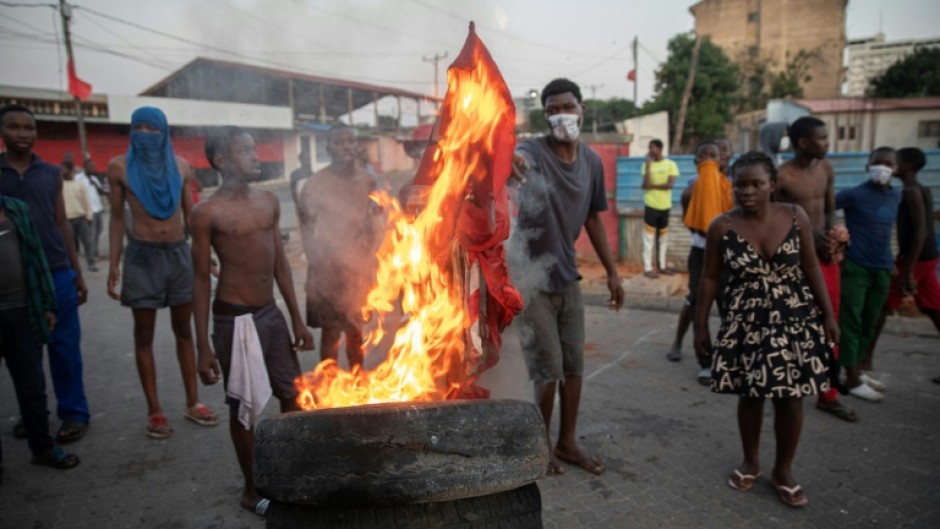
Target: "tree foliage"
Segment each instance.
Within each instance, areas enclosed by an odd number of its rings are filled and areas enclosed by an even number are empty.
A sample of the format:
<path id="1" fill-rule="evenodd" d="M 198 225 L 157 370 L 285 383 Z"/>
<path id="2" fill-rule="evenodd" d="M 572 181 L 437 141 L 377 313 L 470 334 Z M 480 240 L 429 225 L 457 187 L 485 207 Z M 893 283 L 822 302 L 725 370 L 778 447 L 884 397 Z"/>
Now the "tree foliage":
<path id="1" fill-rule="evenodd" d="M 802 48 L 792 57 L 787 53 L 787 62 L 779 69 L 775 68 L 775 60 L 765 57 L 749 57 L 740 61 L 742 78 L 737 110 L 744 112 L 765 108 L 769 99 L 800 98 L 804 95 L 803 85 L 812 80 L 811 69 L 813 63 L 822 59 L 819 48 L 808 51 Z"/>
<path id="2" fill-rule="evenodd" d="M 724 135 L 725 124 L 729 122 L 738 104 L 739 83 L 740 79 L 739 69 L 720 48 L 713 44 L 707 36 L 702 38 L 693 88 L 690 96 L 683 133 L 684 144 L 689 147 L 702 139 Z M 655 95 L 653 101 L 643 107 L 644 114 L 664 110 L 669 111 L 670 127 L 670 136 L 674 135 L 674 128 L 678 119 L 681 98 L 688 74 L 694 38 L 693 33 L 682 33 L 672 38 L 668 44 L 668 58 L 655 75 Z M 685 149 L 681 146 L 672 146 L 673 153 Z"/>
<path id="3" fill-rule="evenodd" d="M 936 96 L 940 94 L 940 48 L 933 48 L 919 47 L 911 54 L 895 63 L 879 76 L 870 81 L 867 93 L 868 97 L 885 98 L 902 98 Z"/>

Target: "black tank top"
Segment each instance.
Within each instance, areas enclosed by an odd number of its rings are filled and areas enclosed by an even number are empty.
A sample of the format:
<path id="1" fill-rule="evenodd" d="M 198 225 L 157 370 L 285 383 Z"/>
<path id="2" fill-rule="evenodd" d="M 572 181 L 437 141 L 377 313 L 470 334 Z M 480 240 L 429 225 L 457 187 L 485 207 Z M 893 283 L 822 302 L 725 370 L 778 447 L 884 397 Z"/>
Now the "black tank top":
<path id="1" fill-rule="evenodd" d="M 899 253 L 903 256 L 906 249 L 910 247 L 915 227 L 919 223 L 925 223 L 925 240 L 918 261 L 926 261 L 938 258 L 938 251 L 933 216 L 933 201 L 930 189 L 916 182 L 912 185 L 917 188 L 923 200 L 924 212 L 924 218 L 913 219 L 906 202 L 902 200 L 899 206 L 897 221 L 897 234 Z"/>

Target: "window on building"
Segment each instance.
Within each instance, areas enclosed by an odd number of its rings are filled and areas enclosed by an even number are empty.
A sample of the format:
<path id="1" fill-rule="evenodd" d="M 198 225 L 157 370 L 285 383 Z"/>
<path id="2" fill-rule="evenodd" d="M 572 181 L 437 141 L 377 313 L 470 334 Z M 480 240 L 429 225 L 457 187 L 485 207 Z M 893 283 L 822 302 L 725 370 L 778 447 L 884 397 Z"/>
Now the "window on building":
<path id="1" fill-rule="evenodd" d="M 760 13 L 758 12 L 749 12 L 747 18 L 748 22 L 759 22 L 760 18 Z"/>
<path id="2" fill-rule="evenodd" d="M 928 137 L 940 137 L 940 121 L 935 120 L 933 121 L 920 121 L 918 124 L 918 136 L 923 138 Z"/>
<path id="3" fill-rule="evenodd" d="M 850 126 L 848 132 L 848 139 L 851 140 L 855 140 L 856 138 L 856 127 L 854 126 Z"/>
<path id="4" fill-rule="evenodd" d="M 838 139 L 840 140 L 844 140 L 845 138 L 845 131 L 846 133 L 845 127 L 841 126 L 838 129 Z"/>
<path id="5" fill-rule="evenodd" d="M 757 46 L 750 46 L 748 49 L 748 56 L 752 58 L 756 58 L 758 55 L 759 50 Z"/>

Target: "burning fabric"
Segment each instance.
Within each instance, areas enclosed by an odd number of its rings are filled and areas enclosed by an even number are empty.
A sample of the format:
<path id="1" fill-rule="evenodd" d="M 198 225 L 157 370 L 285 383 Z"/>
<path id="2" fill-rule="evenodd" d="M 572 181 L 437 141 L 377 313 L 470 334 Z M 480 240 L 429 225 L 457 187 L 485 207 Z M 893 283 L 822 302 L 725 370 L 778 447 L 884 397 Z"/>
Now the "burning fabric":
<path id="1" fill-rule="evenodd" d="M 515 112 L 511 96 L 501 74 L 471 24 L 463 50 L 448 69 L 448 88 L 432 138 L 433 146 L 424 153 L 414 184 L 430 187 L 426 206 L 416 217 L 404 213 L 397 201 L 386 193 L 375 193 L 374 200 L 388 210 L 389 227 L 376 256 L 378 263 L 374 285 L 363 308 L 363 316 L 374 328 L 366 338 L 365 349 L 374 349 L 390 332 L 395 337 L 385 360 L 374 369 L 342 370 L 335 361 L 327 360 L 297 380 L 300 405 L 306 410 L 385 402 L 425 401 L 488 396 L 488 391 L 475 385 L 478 375 L 499 361 L 500 333 L 522 308 L 522 298 L 510 283 L 502 244 L 509 234 L 508 201 L 505 187 L 513 157 Z M 404 318 L 396 312 L 399 304 Z"/>

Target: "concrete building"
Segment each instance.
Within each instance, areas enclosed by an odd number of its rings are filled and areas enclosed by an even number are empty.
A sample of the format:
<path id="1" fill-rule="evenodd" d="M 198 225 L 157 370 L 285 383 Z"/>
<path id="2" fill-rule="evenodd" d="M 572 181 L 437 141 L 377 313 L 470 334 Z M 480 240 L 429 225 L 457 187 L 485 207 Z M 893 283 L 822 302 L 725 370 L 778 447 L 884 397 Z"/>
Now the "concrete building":
<path id="1" fill-rule="evenodd" d="M 845 44 L 845 10 L 848 0 L 702 0 L 689 7 L 695 19 L 695 31 L 697 35 L 707 36 L 735 62 L 743 65 L 750 61 L 766 61 L 771 72 L 779 71 L 802 50 L 815 55 L 809 66 L 810 81 L 803 84 L 804 96 L 808 98 L 836 98 L 841 92 L 843 65 L 843 51 Z"/>
<path id="2" fill-rule="evenodd" d="M 859 97 L 864 96 L 871 80 L 881 74 L 892 65 L 912 52 L 919 47 L 940 47 L 940 38 L 902 40 L 886 42 L 884 34 L 879 33 L 873 37 L 849 41 L 846 46 L 847 59 L 846 76 L 846 83 L 844 89 L 844 95 L 851 97 Z"/>
<path id="3" fill-rule="evenodd" d="M 380 172 L 414 169 L 414 161 L 405 155 L 400 140 L 410 138 L 410 133 L 401 129 L 401 98 L 415 101 L 420 124 L 422 106 L 428 107 L 427 116 L 432 116 L 437 102 L 423 94 L 399 89 L 198 57 L 136 96 L 94 94 L 82 104 L 86 125 L 89 154 L 102 171 L 109 158 L 127 151 L 130 118 L 134 109 L 146 105 L 162 108 L 169 120 L 175 151 L 192 165 L 203 186 L 216 185 L 217 176 L 204 157 L 204 140 L 206 127 L 234 125 L 245 129 L 254 135 L 265 181 L 283 179 L 299 166 L 299 156 L 308 156 L 315 171 L 330 163 L 325 137 L 331 124 L 340 121 L 352 124 L 354 113 L 372 114 L 376 125 L 360 134 L 360 144 L 366 149 L 371 165 Z M 47 161 L 59 162 L 65 152 L 80 154 L 74 101 L 67 92 L 24 87 L 0 86 L 0 104 L 13 103 L 23 104 L 35 112 L 39 129 L 36 152 Z M 378 101 L 387 97 L 399 99 L 398 115 L 392 120 L 379 114 Z"/>
<path id="4" fill-rule="evenodd" d="M 837 153 L 868 152 L 879 146 L 904 147 L 916 147 L 926 150 L 940 148 L 940 96 L 926 98 L 880 99 L 848 98 L 787 100 L 788 105 L 803 110 L 804 114 L 816 116 L 827 124 L 829 132 L 830 152 Z M 738 153 L 757 148 L 757 136 L 760 125 L 768 120 L 768 110 L 764 109 L 740 114 L 734 117 L 726 132 Z M 776 103 L 772 100 L 768 107 Z"/>
<path id="5" fill-rule="evenodd" d="M 82 104 L 86 127 L 88 154 L 100 171 L 104 171 L 107 163 L 112 157 L 127 152 L 129 139 L 129 127 L 132 111 L 141 106 L 156 106 L 164 111 L 170 124 L 174 151 L 189 162 L 203 185 L 214 185 L 216 174 L 210 167 L 204 153 L 204 135 L 207 127 L 230 125 L 242 127 L 254 136 L 262 169 L 262 179 L 280 179 L 284 172 L 285 149 L 294 137 L 294 126 L 289 108 L 260 105 L 199 101 L 184 99 L 94 94 Z M 81 152 L 73 100 L 71 95 L 63 91 L 11 86 L 0 86 L 0 105 L 12 103 L 24 105 L 33 111 L 37 120 L 38 137 L 34 152 L 50 163 L 59 163 L 66 152 L 71 152 L 79 160 Z"/>

